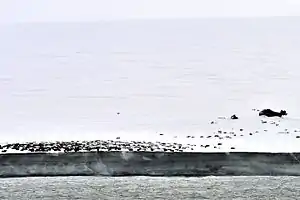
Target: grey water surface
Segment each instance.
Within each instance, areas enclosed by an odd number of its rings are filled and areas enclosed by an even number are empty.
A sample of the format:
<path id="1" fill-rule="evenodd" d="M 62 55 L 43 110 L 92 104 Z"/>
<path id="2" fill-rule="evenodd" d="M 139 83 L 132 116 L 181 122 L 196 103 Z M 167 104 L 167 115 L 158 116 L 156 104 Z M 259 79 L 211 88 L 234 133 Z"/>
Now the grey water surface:
<path id="1" fill-rule="evenodd" d="M 61 177 L 50 177 L 44 178 L 41 177 L 37 178 L 13 178 L 1 179 L 0 186 L 0 199 L 58 199 L 99 199 L 103 200 L 108 199 L 133 199 L 131 200 L 140 199 L 198 199 L 255 199 L 259 200 L 264 199 L 298 199 L 300 194 L 300 178 L 296 177 L 215 177 L 193 178 L 173 177 L 175 178 L 147 177 Z"/>

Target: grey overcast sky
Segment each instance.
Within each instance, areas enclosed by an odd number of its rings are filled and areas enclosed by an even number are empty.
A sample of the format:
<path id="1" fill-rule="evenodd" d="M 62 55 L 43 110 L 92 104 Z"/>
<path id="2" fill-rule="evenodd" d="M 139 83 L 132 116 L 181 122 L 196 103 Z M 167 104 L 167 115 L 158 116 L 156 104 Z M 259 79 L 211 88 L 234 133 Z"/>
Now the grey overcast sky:
<path id="1" fill-rule="evenodd" d="M 47 21 L 85 21 L 108 20 L 152 18 L 188 18 L 211 17 L 245 17 L 268 16 L 300 16 L 300 0 L 0 0 L 0 22 L 4 23 L 11 22 L 24 22 Z"/>

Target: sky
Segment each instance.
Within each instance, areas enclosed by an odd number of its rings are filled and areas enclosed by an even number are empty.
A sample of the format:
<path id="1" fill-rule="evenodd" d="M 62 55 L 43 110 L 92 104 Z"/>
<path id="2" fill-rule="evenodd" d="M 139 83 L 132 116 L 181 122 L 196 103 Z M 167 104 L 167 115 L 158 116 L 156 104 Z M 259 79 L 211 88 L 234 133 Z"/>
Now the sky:
<path id="1" fill-rule="evenodd" d="M 300 16 L 300 0 L 0 0 L 0 23 L 19 22 L 32 22 L 55 21 L 88 21 L 111 20 L 141 19 L 164 18 L 191 18 L 214 17 L 238 17 L 283 16 Z"/>

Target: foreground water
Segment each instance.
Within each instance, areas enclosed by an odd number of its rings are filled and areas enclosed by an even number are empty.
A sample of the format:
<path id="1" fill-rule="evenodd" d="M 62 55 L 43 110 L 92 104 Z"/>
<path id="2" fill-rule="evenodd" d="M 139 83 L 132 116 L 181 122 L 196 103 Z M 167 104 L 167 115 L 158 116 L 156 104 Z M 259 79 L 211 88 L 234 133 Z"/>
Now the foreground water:
<path id="1" fill-rule="evenodd" d="M 108 199 L 171 199 L 250 199 L 278 199 L 282 200 L 289 199 L 298 199 L 300 192 L 300 178 L 296 177 L 217 177 L 195 178 L 160 178 L 138 177 L 127 177 L 119 178 L 97 177 L 50 177 L 48 178 L 17 178 L 1 179 L 0 186 L 0 199 L 55 199 L 99 199 L 103 200 Z"/>

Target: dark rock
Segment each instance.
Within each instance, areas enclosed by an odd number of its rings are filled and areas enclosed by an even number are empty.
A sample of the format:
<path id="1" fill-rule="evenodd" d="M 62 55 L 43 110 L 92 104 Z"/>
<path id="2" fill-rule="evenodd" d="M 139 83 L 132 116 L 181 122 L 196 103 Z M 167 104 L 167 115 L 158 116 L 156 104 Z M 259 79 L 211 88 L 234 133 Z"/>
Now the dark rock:
<path id="1" fill-rule="evenodd" d="M 235 115 L 233 115 L 232 114 L 231 119 L 235 120 L 236 119 L 240 119 Z"/>
<path id="2" fill-rule="evenodd" d="M 288 113 L 284 110 L 282 110 L 279 112 L 274 111 L 270 109 L 263 109 L 263 110 L 259 112 L 259 116 L 274 117 L 282 117 L 283 115 L 287 115 Z"/>
<path id="3" fill-rule="evenodd" d="M 81 149 L 77 146 L 75 146 L 74 151 L 77 152 Z"/>

